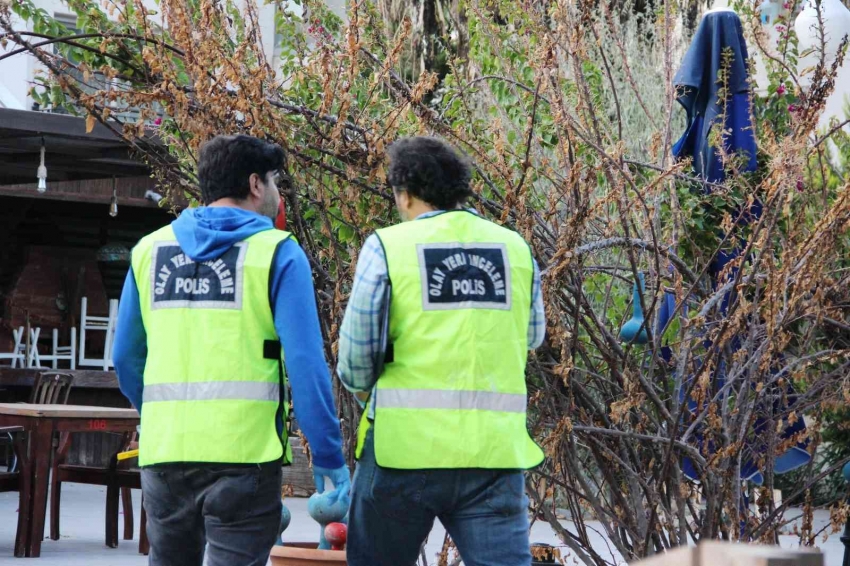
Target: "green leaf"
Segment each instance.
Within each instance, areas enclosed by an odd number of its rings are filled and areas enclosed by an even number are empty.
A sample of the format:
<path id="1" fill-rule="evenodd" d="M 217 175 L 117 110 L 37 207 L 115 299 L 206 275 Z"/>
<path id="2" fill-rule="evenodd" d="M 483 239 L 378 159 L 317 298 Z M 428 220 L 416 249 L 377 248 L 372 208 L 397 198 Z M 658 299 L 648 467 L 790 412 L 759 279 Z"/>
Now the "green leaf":
<path id="1" fill-rule="evenodd" d="M 338 236 L 341 242 L 346 243 L 350 243 L 354 239 L 355 233 L 351 227 L 347 225 L 342 225 L 338 231 Z"/>

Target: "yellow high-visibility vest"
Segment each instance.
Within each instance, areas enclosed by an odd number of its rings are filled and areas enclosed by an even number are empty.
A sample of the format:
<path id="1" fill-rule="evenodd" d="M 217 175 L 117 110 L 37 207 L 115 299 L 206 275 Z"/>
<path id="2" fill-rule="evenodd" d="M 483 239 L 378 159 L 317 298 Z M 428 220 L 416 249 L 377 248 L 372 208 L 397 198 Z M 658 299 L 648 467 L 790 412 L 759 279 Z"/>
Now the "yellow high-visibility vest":
<path id="1" fill-rule="evenodd" d="M 527 394 L 525 376 L 528 346 L 527 335 L 532 303 L 533 263 L 529 245 L 516 233 L 461 209 L 376 231 L 385 251 L 391 288 L 389 339 L 393 346 L 393 357 L 385 364 L 370 404 L 374 404 L 374 423 L 364 417 L 359 431 L 358 456 L 368 427 L 373 425 L 376 461 L 382 467 L 404 469 L 473 468 L 502 469 L 527 469 L 539 465 L 545 456 L 528 434 L 526 423 Z"/>
<path id="2" fill-rule="evenodd" d="M 283 358 L 270 304 L 269 283 L 271 265 L 278 246 L 292 235 L 276 230 L 262 231 L 233 246 L 218 259 L 195 263 L 180 247 L 170 225 L 143 238 L 132 252 L 132 263 L 147 340 L 147 359 L 145 364 L 139 466 L 176 462 L 245 463 L 271 462 L 284 457 L 284 463 L 292 462 L 286 429 L 280 436 L 276 424 L 279 413 L 285 423 L 288 410 Z"/>

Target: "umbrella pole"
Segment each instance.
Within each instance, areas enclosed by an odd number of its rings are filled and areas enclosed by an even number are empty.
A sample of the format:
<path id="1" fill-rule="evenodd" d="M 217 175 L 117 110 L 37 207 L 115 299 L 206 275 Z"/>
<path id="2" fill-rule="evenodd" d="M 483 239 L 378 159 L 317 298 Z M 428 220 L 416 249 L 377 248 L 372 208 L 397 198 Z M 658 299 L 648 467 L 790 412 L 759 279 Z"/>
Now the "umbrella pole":
<path id="1" fill-rule="evenodd" d="M 741 494 L 739 502 L 740 508 L 739 535 L 739 542 L 747 542 L 744 538 L 746 531 L 748 522 L 747 518 L 749 509 L 749 486 L 747 482 L 741 482 Z"/>

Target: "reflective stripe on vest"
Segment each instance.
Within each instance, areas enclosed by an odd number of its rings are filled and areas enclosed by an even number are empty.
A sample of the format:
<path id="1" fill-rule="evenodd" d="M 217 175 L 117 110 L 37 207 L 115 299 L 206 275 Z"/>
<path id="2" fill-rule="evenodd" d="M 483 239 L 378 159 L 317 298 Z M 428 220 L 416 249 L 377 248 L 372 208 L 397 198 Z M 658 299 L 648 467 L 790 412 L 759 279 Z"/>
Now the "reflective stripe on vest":
<path id="1" fill-rule="evenodd" d="M 518 413 L 525 413 L 527 403 L 526 394 L 518 394 L 498 393 L 487 391 L 437 390 L 425 389 L 379 389 L 379 399 L 377 403 L 381 408 L 438 409 L 471 410 L 494 411 Z"/>
<path id="2" fill-rule="evenodd" d="M 143 402 L 195 401 L 216 400 L 238 400 L 269 401 L 278 402 L 280 398 L 280 387 L 278 383 L 272 383 L 237 381 L 214 381 L 210 382 L 176 383 L 162 383 L 145 386 L 143 393 Z"/>
<path id="3" fill-rule="evenodd" d="M 385 252 L 391 291 L 389 339 L 393 346 L 393 359 L 386 361 L 358 433 L 358 457 L 362 450 L 370 409 L 374 408 L 374 441 L 376 462 L 382 467 L 400 469 L 527 469 L 541 464 L 544 455 L 528 434 L 526 423 L 527 394 L 525 376 L 533 280 L 533 262 L 528 244 L 517 234 L 466 211 L 450 211 L 377 231 Z"/>
<path id="4" fill-rule="evenodd" d="M 278 417 L 286 421 L 289 406 L 284 397 L 283 352 L 268 356 L 267 343 L 279 343 L 269 297 L 269 274 L 277 247 L 291 235 L 272 229 L 259 232 L 229 248 L 218 258 L 197 262 L 183 252 L 170 225 L 143 238 L 133 250 L 132 263 L 147 340 L 147 356 L 145 364 L 139 466 L 181 462 L 252 464 L 291 459 L 287 432 L 278 433 Z"/>

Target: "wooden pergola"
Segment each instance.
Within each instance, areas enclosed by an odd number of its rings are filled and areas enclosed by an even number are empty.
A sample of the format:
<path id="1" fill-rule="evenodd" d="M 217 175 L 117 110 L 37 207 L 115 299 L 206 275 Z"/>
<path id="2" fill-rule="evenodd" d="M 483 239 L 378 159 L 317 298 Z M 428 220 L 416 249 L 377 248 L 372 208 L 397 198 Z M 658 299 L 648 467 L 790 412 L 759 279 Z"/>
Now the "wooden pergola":
<path id="1" fill-rule="evenodd" d="M 0 195 L 27 198 L 96 203 L 101 202 L 110 203 L 114 179 L 120 205 L 156 208 L 156 203 L 144 197 L 146 192 L 155 188 L 147 165 L 134 158 L 128 146 L 110 130 L 99 123 L 87 134 L 85 121 L 81 118 L 53 113 L 0 109 Z M 38 194 L 36 176 L 42 144 L 45 146 L 48 190 Z M 138 143 L 157 145 L 158 139 L 151 137 Z"/>
<path id="2" fill-rule="evenodd" d="M 103 313 L 106 300 L 120 291 L 127 266 L 106 267 L 97 261 L 97 251 L 107 244 L 131 248 L 141 236 L 170 222 L 174 216 L 145 195 L 157 189 L 148 168 L 112 130 L 98 123 L 89 133 L 83 118 L 55 113 L 0 109 L 0 325 L 3 329 L 2 341 L 7 341 L 8 328 L 24 325 L 23 313 L 45 332 L 56 327 L 65 338 L 71 328 L 79 328 L 79 295 L 89 296 L 89 305 Z M 115 372 L 83 367 L 71 372 L 64 364 L 59 370 L 75 375 L 70 403 L 104 406 L 125 407 L 129 404 L 119 391 Z M 0 402 L 25 401 L 39 371 L 32 368 L 0 367 Z M 80 435 L 72 451 L 81 462 L 98 461 L 116 446 L 99 435 Z M 38 192 L 37 172 L 43 143 L 48 186 L 44 192 Z M 119 213 L 114 218 L 108 213 L 114 189 Z M 64 306 L 57 306 L 57 290 L 64 289 Z M 159 144 L 153 135 L 137 143 Z M 33 284 L 33 273 L 44 273 L 39 284 Z"/>

